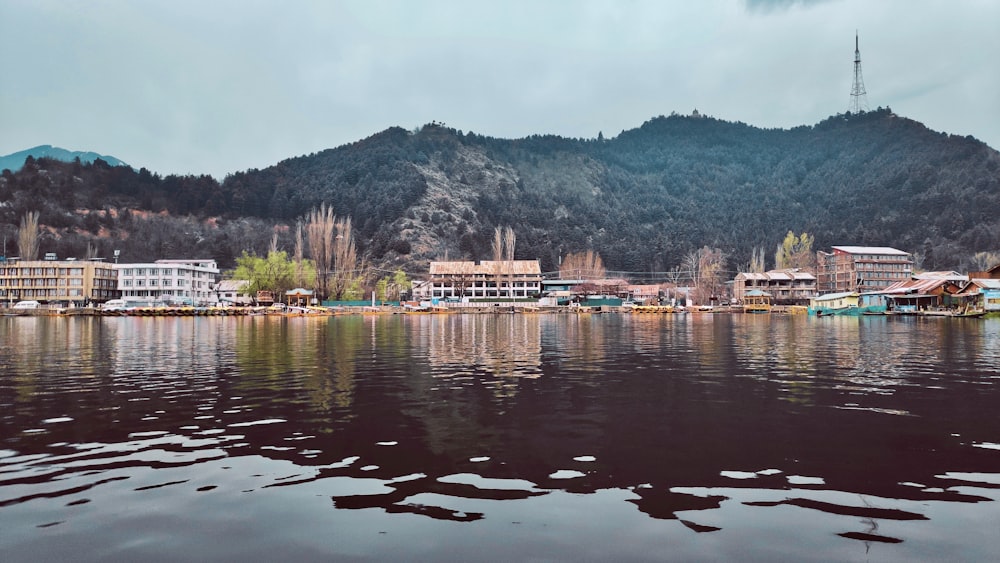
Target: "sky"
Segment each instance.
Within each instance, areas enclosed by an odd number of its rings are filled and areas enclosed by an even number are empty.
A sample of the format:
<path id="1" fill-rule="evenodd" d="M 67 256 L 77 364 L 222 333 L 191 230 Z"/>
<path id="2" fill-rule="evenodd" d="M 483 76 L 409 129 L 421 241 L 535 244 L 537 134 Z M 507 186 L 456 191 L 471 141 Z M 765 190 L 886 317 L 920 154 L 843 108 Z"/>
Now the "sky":
<path id="1" fill-rule="evenodd" d="M 351 143 L 393 126 L 413 130 L 434 120 L 464 131 L 505 139 L 545 133 L 576 138 L 613 137 L 658 115 L 699 113 L 770 129 L 812 125 L 848 109 L 854 71 L 855 32 L 859 33 L 864 82 L 870 108 L 885 107 L 938 131 L 977 138 L 1000 149 L 1000 2 L 993 0 L 351 0 L 89 0 L 0 0 L 0 156 L 43 144 L 110 155 L 160 174 L 210 174 L 216 177 Z"/>

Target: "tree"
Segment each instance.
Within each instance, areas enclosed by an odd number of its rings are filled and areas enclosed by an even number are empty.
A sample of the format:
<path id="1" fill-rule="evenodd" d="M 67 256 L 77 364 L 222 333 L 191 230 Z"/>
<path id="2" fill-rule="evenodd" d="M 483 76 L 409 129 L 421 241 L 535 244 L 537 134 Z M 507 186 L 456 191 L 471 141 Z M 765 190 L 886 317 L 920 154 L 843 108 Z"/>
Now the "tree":
<path id="1" fill-rule="evenodd" d="M 512 228 L 508 226 L 504 228 L 496 227 L 494 233 L 494 238 L 492 246 L 494 261 L 493 267 L 495 272 L 497 297 L 499 299 L 503 271 L 507 270 L 509 276 L 508 287 L 508 295 L 513 299 L 513 264 L 514 250 L 516 242 L 516 237 Z M 504 268 L 505 263 L 507 267 Z"/>
<path id="2" fill-rule="evenodd" d="M 330 297 L 339 300 L 349 300 L 363 297 L 362 287 L 364 280 L 367 276 L 367 268 L 364 261 L 358 259 L 352 228 L 352 223 L 350 217 L 338 218 L 334 221 L 333 253 L 333 270 L 330 276 Z"/>
<path id="3" fill-rule="evenodd" d="M 765 272 L 765 258 L 764 254 L 765 252 L 764 247 L 753 247 L 751 258 L 748 268 L 748 272 L 755 273 L 761 273 Z"/>
<path id="4" fill-rule="evenodd" d="M 816 263 L 812 248 L 814 237 L 804 232 L 797 236 L 790 229 L 782 242 L 778 245 L 775 256 L 775 269 L 782 269 L 797 268 L 804 270 L 814 271 Z"/>
<path id="5" fill-rule="evenodd" d="M 316 265 L 319 275 L 319 291 L 321 296 L 325 298 L 328 294 L 329 278 L 334 262 L 334 235 L 336 228 L 336 219 L 333 213 L 333 206 L 328 206 L 324 201 L 318 209 L 314 208 L 306 216 L 306 234 L 310 256 Z"/>
<path id="6" fill-rule="evenodd" d="M 972 257 L 972 264 L 976 271 L 984 271 L 996 265 L 1000 264 L 1000 253 L 996 252 L 977 252 Z"/>
<path id="7" fill-rule="evenodd" d="M 296 263 L 283 251 L 270 251 L 266 257 L 261 257 L 244 252 L 236 261 L 236 267 L 233 275 L 235 279 L 243 279 L 248 280 L 250 284 L 248 290 L 253 293 L 263 290 L 270 291 L 280 294 L 296 286 Z M 302 273 L 305 283 L 310 285 L 315 278 L 315 267 L 311 260 L 302 260 Z"/>
<path id="8" fill-rule="evenodd" d="M 694 288 L 694 302 L 703 304 L 708 302 L 715 296 L 720 295 L 723 282 L 725 255 L 720 249 L 705 246 L 698 250 L 689 253 L 682 259 L 682 269 L 685 269 Z"/>
<path id="9" fill-rule="evenodd" d="M 582 280 L 595 279 L 602 279 L 606 277 L 606 271 L 600 254 L 591 250 L 578 253 L 569 253 L 562 261 L 559 268 L 559 274 L 562 279 L 578 279 Z"/>
<path id="10" fill-rule="evenodd" d="M 39 247 L 39 226 L 38 224 L 39 212 L 35 211 L 28 211 L 22 217 L 18 234 L 18 245 L 20 256 L 22 260 L 37 260 Z"/>

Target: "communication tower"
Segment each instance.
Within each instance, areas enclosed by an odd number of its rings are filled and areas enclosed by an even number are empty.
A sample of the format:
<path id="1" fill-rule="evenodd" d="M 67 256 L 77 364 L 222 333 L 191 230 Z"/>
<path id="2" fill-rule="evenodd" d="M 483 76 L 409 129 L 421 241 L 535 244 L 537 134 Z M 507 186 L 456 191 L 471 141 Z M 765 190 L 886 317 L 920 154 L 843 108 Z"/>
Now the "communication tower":
<path id="1" fill-rule="evenodd" d="M 854 66 L 854 76 L 849 107 L 848 112 L 854 114 L 869 111 L 866 92 L 862 75 L 860 51 L 859 48 L 858 34 L 856 32 L 856 44 Z"/>

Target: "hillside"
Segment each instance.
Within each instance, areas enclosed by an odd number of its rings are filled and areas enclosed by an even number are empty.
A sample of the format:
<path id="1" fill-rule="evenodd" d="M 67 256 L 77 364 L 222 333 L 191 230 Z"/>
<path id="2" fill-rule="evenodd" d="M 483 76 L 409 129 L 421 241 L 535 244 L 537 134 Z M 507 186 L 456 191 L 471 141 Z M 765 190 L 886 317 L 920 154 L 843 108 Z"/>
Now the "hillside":
<path id="1" fill-rule="evenodd" d="M 753 247 L 763 247 L 769 256 L 788 230 L 814 234 L 816 249 L 838 244 L 894 246 L 918 254 L 926 269 L 963 269 L 974 252 L 1000 250 L 1000 153 L 975 139 L 941 134 L 886 109 L 855 116 L 837 115 L 813 126 L 770 130 L 699 116 L 660 116 L 610 139 L 569 139 L 546 135 L 513 140 L 491 138 L 430 124 L 412 132 L 394 127 L 353 144 L 287 160 L 268 168 L 232 174 L 220 183 L 207 176 L 166 177 L 105 164 L 64 164 L 46 160 L 0 179 L 0 221 L 10 238 L 22 213 L 43 201 L 41 222 L 51 228 L 42 249 L 72 256 L 94 239 L 101 255 L 110 255 L 111 247 L 122 249 L 123 260 L 133 261 L 185 255 L 213 256 L 226 266 L 244 249 L 264 253 L 273 232 L 279 233 L 281 247 L 292 249 L 292 229 L 283 228 L 323 201 L 332 204 L 338 214 L 352 216 L 361 249 L 374 264 L 420 270 L 432 258 L 487 258 L 494 226 L 512 226 L 517 234 L 517 257 L 542 259 L 543 271 L 556 269 L 560 255 L 590 248 L 599 251 L 610 269 L 634 272 L 664 271 L 679 264 L 684 254 L 705 245 L 723 249 L 733 271 L 748 261 Z"/>
<path id="2" fill-rule="evenodd" d="M 14 171 L 19 171 L 29 156 L 34 159 L 45 158 L 66 162 L 71 162 L 78 158 L 84 163 L 93 163 L 96 159 L 101 159 L 113 166 L 125 165 L 125 163 L 115 157 L 103 155 L 88 151 L 73 151 L 49 145 L 42 145 L 0 157 L 0 171 L 7 169 Z"/>

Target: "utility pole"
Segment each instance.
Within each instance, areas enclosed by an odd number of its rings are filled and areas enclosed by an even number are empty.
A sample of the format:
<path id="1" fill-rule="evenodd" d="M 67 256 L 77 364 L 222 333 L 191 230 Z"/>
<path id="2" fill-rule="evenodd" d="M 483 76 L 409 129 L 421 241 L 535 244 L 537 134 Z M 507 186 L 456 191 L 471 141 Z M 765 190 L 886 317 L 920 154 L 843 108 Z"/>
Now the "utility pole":
<path id="1" fill-rule="evenodd" d="M 854 67 L 854 76 L 848 113 L 858 114 L 869 110 L 865 88 L 862 75 L 861 62 L 858 35 L 856 31 L 856 43 Z"/>

